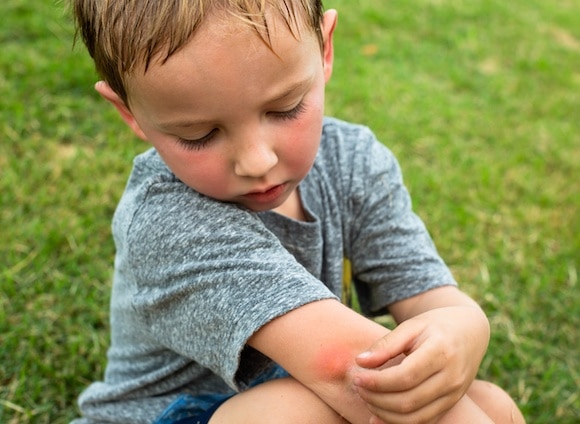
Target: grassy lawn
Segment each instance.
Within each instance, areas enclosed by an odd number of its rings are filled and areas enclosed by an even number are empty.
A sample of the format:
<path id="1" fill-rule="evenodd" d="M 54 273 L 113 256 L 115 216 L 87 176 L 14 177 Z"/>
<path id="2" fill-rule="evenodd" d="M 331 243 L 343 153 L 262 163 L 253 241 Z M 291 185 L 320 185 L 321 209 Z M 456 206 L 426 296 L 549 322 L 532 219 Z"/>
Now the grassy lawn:
<path id="1" fill-rule="evenodd" d="M 399 158 L 417 210 L 428 225 L 441 252 L 465 290 L 482 304 L 490 318 L 494 335 L 480 375 L 505 387 L 517 400 L 530 423 L 580 423 L 578 328 L 580 324 L 578 277 L 580 250 L 580 3 L 576 1 L 511 0 L 416 0 L 326 0 L 326 6 L 339 9 L 340 21 L 335 40 L 336 55 L 335 72 L 327 93 L 327 113 L 369 125 Z M 110 220 L 128 174 L 133 156 L 148 146 L 134 139 L 118 117 L 91 89 L 96 77 L 83 45 L 72 48 L 73 28 L 61 2 L 50 0 L 3 0 L 0 4 L 0 380 L 0 423 L 65 423 L 76 415 L 75 399 L 89 381 L 102 376 L 108 339 L 108 300 L 114 250 L 110 234 Z"/>

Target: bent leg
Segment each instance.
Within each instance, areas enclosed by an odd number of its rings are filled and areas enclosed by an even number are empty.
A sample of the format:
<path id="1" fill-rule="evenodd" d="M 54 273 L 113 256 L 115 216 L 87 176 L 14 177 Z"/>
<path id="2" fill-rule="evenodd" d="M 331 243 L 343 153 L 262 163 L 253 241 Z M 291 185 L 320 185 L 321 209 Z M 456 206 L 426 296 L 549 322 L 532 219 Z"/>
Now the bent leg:
<path id="1" fill-rule="evenodd" d="M 234 422 L 238 424 L 270 424 L 274 422 L 278 424 L 349 424 L 332 409 L 311 391 L 293 378 L 288 377 L 269 381 L 239 394 L 229 399 L 217 409 L 210 420 L 209 424 L 230 424 Z"/>
<path id="2" fill-rule="evenodd" d="M 472 423 L 485 424 L 525 424 L 524 418 L 513 400 L 507 393 L 497 386 L 491 383 L 479 380 L 475 380 L 470 387 L 466 394 L 448 411 L 439 419 L 438 424 Z"/>
<path id="3" fill-rule="evenodd" d="M 496 424 L 524 424 L 525 420 L 521 412 L 512 398 L 501 388 L 491 383 L 485 381 L 477 380 L 472 383 L 467 394 Z"/>

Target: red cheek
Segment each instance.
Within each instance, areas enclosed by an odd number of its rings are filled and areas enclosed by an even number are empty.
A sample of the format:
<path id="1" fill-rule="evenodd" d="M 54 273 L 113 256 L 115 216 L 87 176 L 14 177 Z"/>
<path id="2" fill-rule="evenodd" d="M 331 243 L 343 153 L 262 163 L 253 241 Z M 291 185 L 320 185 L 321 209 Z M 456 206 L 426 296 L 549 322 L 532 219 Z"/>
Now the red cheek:
<path id="1" fill-rule="evenodd" d="M 325 346 L 319 350 L 314 364 L 318 375 L 321 379 L 339 380 L 343 379 L 349 368 L 353 366 L 354 362 L 354 355 L 347 346 Z"/>

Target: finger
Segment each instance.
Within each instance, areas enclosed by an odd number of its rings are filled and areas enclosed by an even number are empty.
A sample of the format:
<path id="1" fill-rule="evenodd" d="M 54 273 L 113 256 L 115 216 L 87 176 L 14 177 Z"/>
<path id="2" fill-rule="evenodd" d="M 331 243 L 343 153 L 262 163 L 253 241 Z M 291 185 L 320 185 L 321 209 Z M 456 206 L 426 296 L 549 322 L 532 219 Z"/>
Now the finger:
<path id="1" fill-rule="evenodd" d="M 356 361 L 358 365 L 364 368 L 377 368 L 382 366 L 391 359 L 399 355 L 402 351 L 398 351 L 396 345 L 390 342 L 386 336 L 376 341 L 376 342 L 367 350 L 356 357 Z"/>
<path id="2" fill-rule="evenodd" d="M 356 361 L 358 365 L 364 368 L 377 368 L 383 366 L 390 360 L 410 350 L 416 339 L 418 331 L 414 326 L 403 323 L 385 336 L 379 339 L 374 343 L 367 350 L 356 357 Z"/>
<path id="3" fill-rule="evenodd" d="M 405 357 L 396 365 L 379 369 L 372 369 L 360 368 L 354 371 L 353 377 L 355 385 L 370 391 L 381 393 L 388 393 L 408 391 L 424 383 L 425 381 L 441 371 L 445 367 L 445 362 L 440 360 L 435 355 L 431 355 L 429 349 L 415 351 L 410 355 Z"/>
<path id="4" fill-rule="evenodd" d="M 387 424 L 378 417 L 373 415 L 370 419 L 369 424 Z"/>
<path id="5" fill-rule="evenodd" d="M 464 396 L 457 400 L 444 396 L 442 396 L 420 410 L 408 413 L 401 414 L 377 409 L 372 406 L 368 405 L 369 411 L 385 423 L 394 424 L 412 423 L 419 422 L 429 424 L 435 423 L 443 419 L 447 422 L 465 422 L 469 419 L 469 422 L 486 423 L 492 424 L 493 423 L 489 416 L 474 402 L 468 396 Z"/>
<path id="6" fill-rule="evenodd" d="M 416 423 L 414 422 L 429 423 L 434 423 L 454 405 L 454 402 L 445 395 L 435 399 L 424 406 L 415 410 L 410 407 L 409 404 L 401 403 L 396 410 L 387 410 L 375 407 L 376 406 L 367 403 L 367 407 L 373 415 L 383 422 L 391 424 Z"/>
<path id="7" fill-rule="evenodd" d="M 451 402 L 460 398 L 462 393 L 455 390 L 451 387 L 447 386 L 440 374 L 433 376 L 420 385 L 409 390 L 385 393 L 367 390 L 363 388 L 358 389 L 359 396 L 369 405 L 381 410 L 395 412 L 401 414 L 419 410 L 440 397 L 448 397 Z"/>

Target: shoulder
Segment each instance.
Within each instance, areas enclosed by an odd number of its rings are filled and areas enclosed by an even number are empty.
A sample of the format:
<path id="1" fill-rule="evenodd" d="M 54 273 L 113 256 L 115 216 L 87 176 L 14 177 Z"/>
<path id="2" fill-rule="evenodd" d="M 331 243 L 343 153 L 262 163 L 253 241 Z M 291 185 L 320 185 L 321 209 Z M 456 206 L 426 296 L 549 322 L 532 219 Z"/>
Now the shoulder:
<path id="1" fill-rule="evenodd" d="M 324 143 L 332 142 L 337 143 L 355 144 L 361 141 L 373 142 L 377 140 L 370 128 L 366 126 L 346 121 L 332 117 L 325 117 L 323 124 L 322 141 Z"/>
<path id="2" fill-rule="evenodd" d="M 382 142 L 380 142 L 374 132 L 367 126 L 353 123 L 330 117 L 326 117 L 324 121 L 321 142 L 321 146 L 319 152 L 319 161 L 330 160 L 333 162 L 338 162 L 344 166 L 362 166 L 367 169 L 369 161 L 373 162 L 377 161 L 382 162 L 394 160 L 394 156 L 390 149 Z"/>
<path id="3" fill-rule="evenodd" d="M 247 210 L 232 204 L 220 202 L 203 195 L 192 189 L 178 179 L 164 163 L 156 151 L 152 149 L 136 157 L 133 168 L 124 192 L 115 212 L 113 220 L 113 234 L 117 242 L 129 239 L 134 242 L 146 243 L 163 240 L 175 240 L 191 232 L 195 227 L 195 233 L 201 236 L 206 233 L 210 235 L 220 232 L 230 223 L 237 222 L 242 229 L 244 223 L 251 225 L 255 230 L 262 226 L 261 221 Z"/>
<path id="4" fill-rule="evenodd" d="M 155 149 L 150 149 L 134 158 L 133 162 L 133 166 L 118 208 L 128 208 L 143 201 L 143 199 L 148 193 L 151 188 L 161 184 L 172 185 L 176 188 L 179 186 L 179 181 L 164 163 L 158 154 Z"/>
<path id="5" fill-rule="evenodd" d="M 360 195 L 366 191 L 368 184 L 378 179 L 399 182 L 401 178 L 399 165 L 392 151 L 381 142 L 370 128 L 364 125 L 356 124 L 334 118 L 326 117 L 324 122 L 320 149 L 314 166 L 315 172 L 323 175 L 340 184 L 343 190 L 343 194 L 352 193 Z"/>

